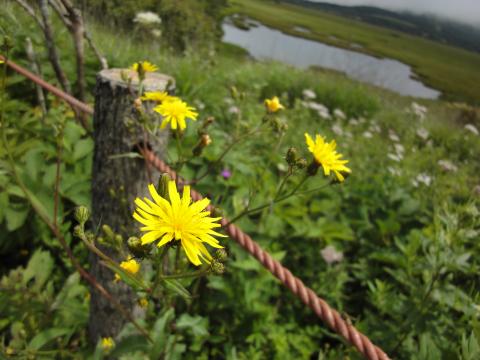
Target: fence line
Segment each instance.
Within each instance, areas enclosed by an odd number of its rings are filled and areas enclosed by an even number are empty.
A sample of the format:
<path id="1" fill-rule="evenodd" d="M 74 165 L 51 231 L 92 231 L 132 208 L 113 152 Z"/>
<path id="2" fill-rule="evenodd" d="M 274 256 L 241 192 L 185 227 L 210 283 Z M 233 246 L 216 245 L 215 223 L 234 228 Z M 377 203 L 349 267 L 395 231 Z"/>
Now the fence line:
<path id="1" fill-rule="evenodd" d="M 287 268 L 277 261 L 255 241 L 238 227 L 223 217 L 221 223 L 229 235 L 234 239 L 249 253 L 253 256 L 268 270 L 276 277 L 305 304 L 311 308 L 320 319 L 352 345 L 369 360 L 389 360 L 388 355 L 380 348 L 372 343 L 369 338 L 356 329 L 353 325 L 343 319 L 339 313 L 331 307 L 311 289 L 307 286 Z M 6 64 L 16 71 L 55 95 L 82 112 L 93 115 L 93 108 L 50 84 L 31 72 L 8 60 Z M 167 173 L 178 183 L 182 184 L 183 180 L 159 158 L 151 151 L 147 149 L 142 149 L 145 161 L 161 172 Z M 192 199 L 197 201 L 203 198 L 201 194 L 192 190 Z M 214 210 L 213 206 L 209 205 L 209 210 Z M 0 60 L 5 60 L 1 55 Z"/>

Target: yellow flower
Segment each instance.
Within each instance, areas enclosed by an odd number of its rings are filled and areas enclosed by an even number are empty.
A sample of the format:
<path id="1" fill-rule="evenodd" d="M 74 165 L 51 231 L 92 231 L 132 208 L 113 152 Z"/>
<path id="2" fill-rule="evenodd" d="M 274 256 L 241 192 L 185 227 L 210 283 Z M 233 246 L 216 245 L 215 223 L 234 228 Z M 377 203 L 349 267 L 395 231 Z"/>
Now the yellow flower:
<path id="1" fill-rule="evenodd" d="M 184 186 L 182 199 L 178 192 L 174 181 L 168 181 L 168 200 L 160 196 L 153 185 L 149 185 L 149 190 L 154 202 L 147 198 L 135 200 L 137 207 L 132 217 L 144 225 L 140 230 L 148 232 L 141 237 L 142 244 L 147 244 L 161 238 L 157 246 L 161 247 L 174 239 L 180 241 L 189 261 L 195 265 L 200 265 L 202 260 L 207 263 L 211 262 L 212 258 L 203 242 L 215 248 L 223 248 L 213 236 L 225 236 L 212 229 L 222 226 L 216 222 L 220 217 L 215 218 L 209 217 L 210 212 L 204 210 L 208 205 L 210 200 L 206 198 L 196 202 L 191 203 L 190 186 Z"/>
<path id="2" fill-rule="evenodd" d="M 140 307 L 145 308 L 148 306 L 148 300 L 145 298 L 140 298 L 138 302 L 140 306 Z"/>
<path id="3" fill-rule="evenodd" d="M 115 342 L 114 341 L 111 337 L 101 338 L 101 346 L 104 352 L 108 352 L 115 346 Z"/>
<path id="4" fill-rule="evenodd" d="M 147 61 L 143 61 L 141 62 L 137 62 L 132 65 L 131 65 L 130 69 L 138 72 L 139 71 L 139 67 L 141 66 L 143 73 L 152 72 L 154 72 L 158 70 L 158 67 L 155 65 Z"/>
<path id="5" fill-rule="evenodd" d="M 269 113 L 274 113 L 282 109 L 284 109 L 284 107 L 280 102 L 278 97 L 276 96 L 275 96 L 271 99 L 266 99 L 265 101 L 265 105 Z"/>
<path id="6" fill-rule="evenodd" d="M 331 171 L 333 171 L 337 177 L 340 182 L 344 181 L 344 177 L 340 172 L 345 172 L 349 173 L 352 171 L 344 165 L 349 162 L 340 158 L 344 155 L 339 154 L 335 151 L 336 147 L 336 143 L 333 139 L 330 143 L 327 143 L 323 137 L 317 134 L 315 138 L 315 143 L 308 133 L 305 133 L 306 142 L 308 149 L 313 155 L 316 162 L 323 167 L 324 173 L 327 176 L 329 176 Z"/>
<path id="7" fill-rule="evenodd" d="M 152 101 L 156 102 L 161 103 L 168 101 L 172 101 L 177 99 L 179 99 L 174 96 L 169 95 L 167 92 L 163 91 L 157 91 L 153 92 L 145 92 L 145 93 L 141 98 L 141 100 Z"/>
<path id="8" fill-rule="evenodd" d="M 193 107 L 188 106 L 188 104 L 177 98 L 176 100 L 164 102 L 153 109 L 164 117 L 161 126 L 163 130 L 170 121 L 172 130 L 177 129 L 177 123 L 180 130 L 184 130 L 186 127 L 186 117 L 192 120 L 196 120 L 198 114 Z"/>
<path id="9" fill-rule="evenodd" d="M 120 267 L 126 271 L 132 274 L 136 274 L 139 270 L 140 268 L 140 264 L 135 261 L 137 260 L 130 258 L 126 260 L 128 261 L 123 261 L 120 263 Z M 120 276 L 117 274 L 115 274 L 115 281 L 119 281 L 120 280 Z"/>
<path id="10" fill-rule="evenodd" d="M 5 61 L 0 59 L 0 64 L 3 64 L 4 62 Z"/>

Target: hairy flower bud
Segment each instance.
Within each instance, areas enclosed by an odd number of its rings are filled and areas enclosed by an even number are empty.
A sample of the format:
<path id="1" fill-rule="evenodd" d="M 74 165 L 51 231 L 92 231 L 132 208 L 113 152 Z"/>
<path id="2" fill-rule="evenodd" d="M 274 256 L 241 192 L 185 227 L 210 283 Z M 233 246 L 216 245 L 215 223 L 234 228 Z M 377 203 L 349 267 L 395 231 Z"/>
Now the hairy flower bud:
<path id="1" fill-rule="evenodd" d="M 298 153 L 296 148 L 292 147 L 290 147 L 287 151 L 285 159 L 290 166 L 296 165 Z"/>
<path id="2" fill-rule="evenodd" d="M 216 261 L 213 261 L 211 265 L 212 272 L 217 275 L 219 275 L 223 274 L 225 270 L 225 266 L 220 262 Z"/>
<path id="3" fill-rule="evenodd" d="M 226 250 L 224 249 L 218 249 L 215 253 L 215 257 L 218 261 L 223 263 L 224 262 L 228 259 L 228 254 Z"/>
<path id="4" fill-rule="evenodd" d="M 128 238 L 127 243 L 128 248 L 132 254 L 139 258 L 144 258 L 150 252 L 151 248 L 150 244 L 145 244 L 147 245 L 142 244 L 140 239 L 137 237 L 132 237 Z"/>
<path id="5" fill-rule="evenodd" d="M 85 224 L 88 220 L 90 216 L 90 212 L 88 208 L 85 206 L 79 206 L 75 208 L 74 216 L 76 221 L 81 224 Z"/>
<path id="6" fill-rule="evenodd" d="M 302 169 L 306 167 L 307 165 L 307 160 L 305 158 L 301 158 L 296 161 L 295 165 L 298 169 Z"/>

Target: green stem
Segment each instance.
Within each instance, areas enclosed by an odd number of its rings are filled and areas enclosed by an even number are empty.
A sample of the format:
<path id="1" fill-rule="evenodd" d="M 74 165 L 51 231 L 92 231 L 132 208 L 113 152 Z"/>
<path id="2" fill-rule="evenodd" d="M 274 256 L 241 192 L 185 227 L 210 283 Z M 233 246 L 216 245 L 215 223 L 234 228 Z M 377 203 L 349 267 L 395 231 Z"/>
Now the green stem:
<path id="1" fill-rule="evenodd" d="M 205 275 L 209 273 L 210 269 L 208 266 L 207 268 L 188 273 L 179 274 L 165 275 L 161 276 L 161 279 L 165 280 L 172 279 L 181 279 L 195 277 L 199 277 Z"/>
<path id="2" fill-rule="evenodd" d="M 243 211 L 238 215 L 229 221 L 229 224 L 233 223 L 241 218 L 246 215 L 254 213 L 258 211 L 266 208 L 287 199 L 293 196 L 296 192 L 305 182 L 308 178 L 310 176 L 306 175 L 292 191 L 282 197 L 278 198 L 277 198 L 272 199 L 274 200 L 249 210 L 247 209 Z"/>

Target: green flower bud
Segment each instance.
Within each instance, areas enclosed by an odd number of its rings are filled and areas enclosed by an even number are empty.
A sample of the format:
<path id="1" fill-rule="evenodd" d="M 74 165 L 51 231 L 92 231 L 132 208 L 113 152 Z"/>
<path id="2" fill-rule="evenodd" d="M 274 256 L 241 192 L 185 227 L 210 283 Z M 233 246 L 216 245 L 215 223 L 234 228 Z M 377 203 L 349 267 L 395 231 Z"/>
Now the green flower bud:
<path id="1" fill-rule="evenodd" d="M 306 167 L 307 167 L 307 160 L 303 158 L 296 160 L 295 166 L 299 169 L 302 169 Z"/>
<path id="2" fill-rule="evenodd" d="M 162 173 L 159 179 L 158 185 L 158 189 L 157 189 L 160 196 L 167 200 L 169 200 L 168 189 L 168 184 L 171 180 L 170 176 L 166 173 Z"/>
<path id="3" fill-rule="evenodd" d="M 85 206 L 79 206 L 75 208 L 74 216 L 77 222 L 81 224 L 85 224 L 88 220 L 90 216 L 90 213 L 89 209 Z"/>
<path id="4" fill-rule="evenodd" d="M 82 225 L 76 225 L 73 230 L 73 235 L 76 237 L 81 238 L 84 234 L 84 229 Z"/>
<path id="5" fill-rule="evenodd" d="M 149 254 L 151 249 L 151 244 L 142 244 L 141 241 L 138 237 L 130 237 L 127 241 L 127 246 L 130 251 L 134 256 L 139 258 L 143 258 Z"/>
<path id="6" fill-rule="evenodd" d="M 104 224 L 102 227 L 102 230 L 105 235 L 107 242 L 113 242 L 115 237 L 115 235 L 113 231 L 109 225 Z"/>
<path id="7" fill-rule="evenodd" d="M 220 262 L 216 261 L 213 261 L 211 265 L 212 272 L 217 275 L 219 275 L 223 274 L 225 270 L 225 266 Z"/>
<path id="8" fill-rule="evenodd" d="M 218 261 L 223 263 L 224 262 L 228 259 L 228 254 L 226 250 L 224 249 L 218 249 L 215 253 L 215 257 Z"/>
<path id="9" fill-rule="evenodd" d="M 298 153 L 296 148 L 292 147 L 290 147 L 287 151 L 285 159 L 286 159 L 287 163 L 291 166 L 295 165 L 297 161 Z"/>

